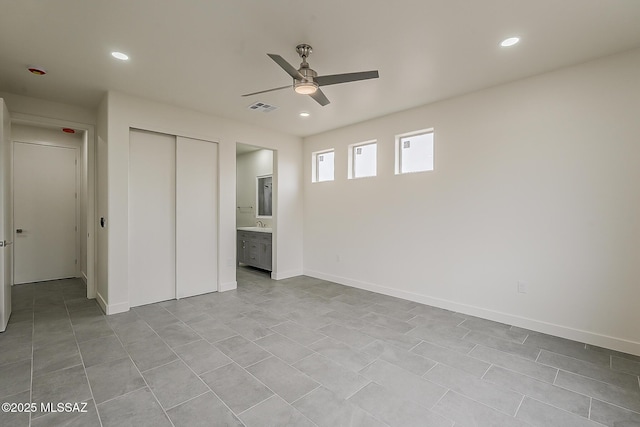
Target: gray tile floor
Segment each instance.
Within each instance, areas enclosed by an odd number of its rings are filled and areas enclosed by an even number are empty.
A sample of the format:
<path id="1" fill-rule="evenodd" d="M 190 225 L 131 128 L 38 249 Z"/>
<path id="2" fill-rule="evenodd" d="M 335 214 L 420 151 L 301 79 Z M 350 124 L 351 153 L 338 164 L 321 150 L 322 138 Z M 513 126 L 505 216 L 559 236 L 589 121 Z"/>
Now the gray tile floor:
<path id="1" fill-rule="evenodd" d="M 8 330 L 0 335 L 0 402 L 27 403 L 86 403 L 86 413 L 0 413 L 0 426 L 13 426 L 331 426 L 640 426 L 640 358 L 514 327 L 306 277 L 299 277 L 276 282 L 260 271 L 242 267 L 238 272 L 238 290 L 139 307 L 120 315 L 104 316 L 94 302 L 84 298 L 85 289 L 77 279 L 16 286 L 13 290 L 13 313 Z"/>

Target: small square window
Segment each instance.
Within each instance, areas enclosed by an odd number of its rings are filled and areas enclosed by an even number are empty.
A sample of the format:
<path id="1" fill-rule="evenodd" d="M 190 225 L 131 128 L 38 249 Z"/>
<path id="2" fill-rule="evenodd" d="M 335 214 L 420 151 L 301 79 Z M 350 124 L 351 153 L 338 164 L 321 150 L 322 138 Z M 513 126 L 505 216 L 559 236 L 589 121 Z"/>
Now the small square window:
<path id="1" fill-rule="evenodd" d="M 377 176 L 377 144 L 374 140 L 369 142 L 354 144 L 349 146 L 349 179 Z"/>
<path id="2" fill-rule="evenodd" d="M 325 151 L 312 153 L 312 182 L 334 181 L 334 150 L 327 150 Z"/>
<path id="3" fill-rule="evenodd" d="M 432 129 L 399 136 L 396 139 L 396 174 L 400 174 L 426 171 L 430 171 L 434 169 L 434 131 Z"/>

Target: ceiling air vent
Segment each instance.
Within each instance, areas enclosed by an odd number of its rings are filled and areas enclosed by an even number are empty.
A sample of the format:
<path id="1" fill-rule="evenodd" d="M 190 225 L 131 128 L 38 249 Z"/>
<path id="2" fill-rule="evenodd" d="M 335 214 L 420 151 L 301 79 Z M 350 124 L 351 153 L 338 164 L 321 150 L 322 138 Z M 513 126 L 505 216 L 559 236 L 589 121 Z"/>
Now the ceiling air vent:
<path id="1" fill-rule="evenodd" d="M 267 104 L 260 102 L 256 102 L 248 107 L 249 110 L 258 111 L 266 113 L 276 110 L 278 107 L 273 105 Z"/>

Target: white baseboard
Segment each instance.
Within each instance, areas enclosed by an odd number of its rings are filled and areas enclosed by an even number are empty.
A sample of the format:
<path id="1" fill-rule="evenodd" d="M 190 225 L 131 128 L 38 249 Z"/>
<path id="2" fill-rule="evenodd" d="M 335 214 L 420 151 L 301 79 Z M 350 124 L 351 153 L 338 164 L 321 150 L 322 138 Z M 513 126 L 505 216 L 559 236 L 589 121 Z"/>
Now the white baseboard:
<path id="1" fill-rule="evenodd" d="M 290 270 L 282 272 L 272 272 L 270 277 L 274 280 L 281 280 L 302 275 L 304 271 L 300 270 L 296 269 L 297 270 Z"/>
<path id="2" fill-rule="evenodd" d="M 96 293 L 96 300 L 98 303 L 100 307 L 105 314 L 107 313 L 107 306 L 106 302 L 100 293 Z"/>
<path id="3" fill-rule="evenodd" d="M 109 315 L 121 313 L 129 311 L 130 307 L 128 302 L 121 303 L 108 305 L 100 293 L 96 293 L 96 299 L 99 305 L 105 314 Z"/>
<path id="4" fill-rule="evenodd" d="M 80 277 L 83 282 L 86 287 L 88 283 L 88 280 L 86 274 L 83 272 L 81 272 L 81 277 Z"/>
<path id="5" fill-rule="evenodd" d="M 386 295 L 404 299 L 465 314 L 479 317 L 564 338 L 640 356 L 640 343 L 620 338 L 609 336 L 534 319 L 475 306 L 396 289 L 357 280 L 305 269 L 304 274 L 308 276 Z"/>
<path id="6" fill-rule="evenodd" d="M 223 292 L 237 289 L 237 283 L 236 281 L 232 281 L 234 282 L 220 283 L 218 289 L 219 292 Z"/>
<path id="7" fill-rule="evenodd" d="M 116 304 L 112 304 L 107 307 L 107 314 L 109 315 L 121 313 L 126 312 L 130 310 L 130 307 L 129 302 L 124 302 Z"/>

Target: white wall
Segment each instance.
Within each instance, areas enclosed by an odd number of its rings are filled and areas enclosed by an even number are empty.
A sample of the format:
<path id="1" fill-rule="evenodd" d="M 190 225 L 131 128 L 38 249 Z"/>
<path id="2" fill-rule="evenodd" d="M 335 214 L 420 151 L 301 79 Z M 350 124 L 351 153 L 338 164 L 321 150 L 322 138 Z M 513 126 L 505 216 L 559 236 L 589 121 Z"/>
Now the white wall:
<path id="1" fill-rule="evenodd" d="M 235 289 L 236 199 L 236 169 L 235 162 L 237 142 L 276 150 L 278 195 L 274 203 L 277 207 L 275 230 L 278 256 L 275 265 L 278 278 L 294 276 L 302 273 L 302 167 L 300 162 L 302 151 L 300 138 L 185 109 L 146 100 L 115 92 L 109 92 L 99 111 L 99 119 L 103 120 L 102 108 L 107 110 L 107 133 L 98 130 L 98 135 L 105 138 L 107 150 L 108 186 L 107 226 L 108 240 L 108 259 L 106 309 L 109 314 L 128 310 L 128 182 L 129 156 L 129 127 L 217 142 L 219 146 L 220 201 L 219 206 L 219 290 Z"/>
<path id="2" fill-rule="evenodd" d="M 627 53 L 560 70 L 317 135 L 304 139 L 304 270 L 306 274 L 633 353 L 640 354 L 640 286 L 640 193 L 637 188 L 640 177 L 640 49 Z M 394 137 L 399 133 L 435 127 L 435 172 L 394 176 Z M 347 146 L 355 142 L 378 139 L 378 177 L 347 181 Z M 311 184 L 311 152 L 330 148 L 336 148 L 336 181 Z M 517 281 L 527 282 L 528 294 L 518 294 Z"/>
<path id="3" fill-rule="evenodd" d="M 258 219 L 256 217 L 258 209 L 256 202 L 256 177 L 273 174 L 273 150 L 262 149 L 238 155 L 236 161 L 236 182 L 237 190 L 236 197 L 237 207 L 242 207 L 242 209 L 237 209 L 236 222 L 238 227 L 249 226 L 255 226 Z M 272 227 L 272 218 L 259 218 L 267 227 Z M 254 209 L 245 209 L 250 206 Z"/>
<path id="4" fill-rule="evenodd" d="M 107 148 L 108 134 L 108 98 L 106 95 L 99 105 L 97 116 L 97 126 L 96 132 L 97 136 L 96 159 L 96 262 L 96 278 L 97 286 L 96 299 L 105 311 L 109 300 L 108 263 L 108 239 L 107 226 L 110 224 L 105 223 L 105 227 L 101 226 L 101 218 L 108 218 L 108 152 Z"/>
<path id="5" fill-rule="evenodd" d="M 0 97 L 4 98 L 12 117 L 17 113 L 27 114 L 46 118 L 63 120 L 86 124 L 96 124 L 96 113 L 94 110 L 67 104 L 60 103 L 4 92 L 0 92 Z"/>

